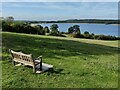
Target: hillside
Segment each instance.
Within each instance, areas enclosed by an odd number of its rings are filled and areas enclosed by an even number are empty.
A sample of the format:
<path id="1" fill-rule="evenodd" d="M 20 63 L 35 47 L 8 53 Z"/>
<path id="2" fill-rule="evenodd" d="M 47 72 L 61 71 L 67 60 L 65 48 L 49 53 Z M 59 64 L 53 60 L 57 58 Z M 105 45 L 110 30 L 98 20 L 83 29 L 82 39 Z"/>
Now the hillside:
<path id="1" fill-rule="evenodd" d="M 3 32 L 2 35 L 2 82 L 3 88 L 55 88 L 105 88 L 117 88 L 118 86 L 118 47 L 118 41 L 112 41 L 92 40 L 84 39 L 66 38 L 62 37 L 46 36 L 38 35 L 22 34 L 6 32 Z M 38 55 L 43 55 L 43 62 L 54 65 L 54 69 L 51 71 L 41 74 L 33 74 L 32 72 L 32 68 L 28 67 L 20 66 L 22 67 L 14 67 L 12 61 L 11 63 L 11 58 L 8 49 L 12 49 L 18 51 L 22 51 L 25 53 L 32 53 L 34 58 L 40 56 Z"/>

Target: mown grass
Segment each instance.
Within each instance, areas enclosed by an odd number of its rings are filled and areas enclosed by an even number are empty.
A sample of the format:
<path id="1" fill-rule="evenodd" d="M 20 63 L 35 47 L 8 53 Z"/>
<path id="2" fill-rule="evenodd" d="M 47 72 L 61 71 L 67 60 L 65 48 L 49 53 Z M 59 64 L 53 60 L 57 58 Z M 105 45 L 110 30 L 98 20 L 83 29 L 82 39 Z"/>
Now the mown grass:
<path id="1" fill-rule="evenodd" d="M 68 38 L 61 37 L 47 36 L 34 35 L 22 34 L 3 32 L 2 35 L 2 87 L 5 88 L 117 88 L 118 86 L 118 54 L 119 54 L 117 46 L 118 41 L 108 41 L 80 39 Z M 12 49 L 16 51 L 22 51 L 25 53 L 32 53 L 34 58 L 39 56 L 40 55 L 44 56 L 43 57 L 43 62 L 54 65 L 54 66 L 53 70 L 51 70 L 45 73 L 41 74 L 33 74 L 32 72 L 32 68 L 24 67 L 25 66 L 18 67 L 14 67 L 12 61 L 11 63 L 11 58 L 8 49 Z"/>

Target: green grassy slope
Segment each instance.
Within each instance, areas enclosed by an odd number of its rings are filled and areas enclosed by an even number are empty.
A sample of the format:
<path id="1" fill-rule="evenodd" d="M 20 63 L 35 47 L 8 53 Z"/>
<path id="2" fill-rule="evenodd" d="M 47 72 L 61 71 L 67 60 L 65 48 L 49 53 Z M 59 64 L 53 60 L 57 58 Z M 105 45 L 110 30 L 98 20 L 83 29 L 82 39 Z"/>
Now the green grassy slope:
<path id="1" fill-rule="evenodd" d="M 2 82 L 3 88 L 33 88 L 57 88 L 61 87 L 68 88 L 78 88 L 76 87 L 83 88 L 114 88 L 118 86 L 118 50 L 117 46 L 118 41 L 108 41 L 80 39 L 70 38 L 59 37 L 49 36 L 29 35 L 27 34 L 20 34 L 4 32 L 2 34 L 3 39 L 2 52 Z M 51 71 L 41 74 L 33 74 L 32 72 L 32 68 L 22 66 L 20 67 L 14 67 L 12 61 L 11 63 L 11 58 L 8 49 L 12 49 L 16 51 L 22 51 L 25 53 L 29 53 L 33 54 L 33 57 L 38 57 L 39 55 L 43 55 L 43 62 L 54 65 L 54 69 Z"/>

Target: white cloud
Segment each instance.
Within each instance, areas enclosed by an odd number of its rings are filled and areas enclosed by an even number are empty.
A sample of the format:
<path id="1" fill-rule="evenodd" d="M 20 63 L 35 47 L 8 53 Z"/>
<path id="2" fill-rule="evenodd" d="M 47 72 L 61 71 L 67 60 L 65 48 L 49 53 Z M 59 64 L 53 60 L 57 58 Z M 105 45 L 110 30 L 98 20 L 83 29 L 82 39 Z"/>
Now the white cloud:
<path id="1" fill-rule="evenodd" d="M 16 7 L 16 8 L 18 7 L 22 8 L 20 7 L 24 8 L 22 7 L 33 8 L 40 8 L 49 9 L 53 9 L 64 10 L 64 9 L 68 10 L 69 8 L 69 10 L 74 9 L 75 10 L 79 8 L 77 7 L 75 7 L 71 5 L 66 5 L 61 3 L 61 5 L 58 3 L 50 2 L 46 3 L 48 2 L 43 2 L 41 3 L 43 4 L 38 4 L 42 2 L 40 2 L 36 3 L 37 2 L 29 2 L 31 3 L 27 2 L 22 3 L 24 2 L 8 2 L 10 3 L 6 2 L 3 2 L 3 7 Z M 26 3 L 27 3 L 27 4 L 26 5 Z M 49 7 L 48 8 L 48 6 L 49 6 Z"/>

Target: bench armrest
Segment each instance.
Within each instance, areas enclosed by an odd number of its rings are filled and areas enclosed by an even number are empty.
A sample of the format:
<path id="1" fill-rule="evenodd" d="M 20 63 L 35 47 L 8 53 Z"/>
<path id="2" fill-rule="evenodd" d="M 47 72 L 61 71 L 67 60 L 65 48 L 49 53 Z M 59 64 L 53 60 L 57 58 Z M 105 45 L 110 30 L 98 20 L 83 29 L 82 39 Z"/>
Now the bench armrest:
<path id="1" fill-rule="evenodd" d="M 42 56 L 40 56 L 34 59 L 35 61 L 37 61 L 37 62 L 39 61 L 39 62 L 42 62 Z M 39 60 L 40 60 L 40 61 Z"/>
<path id="2" fill-rule="evenodd" d="M 41 59 L 43 57 L 41 56 L 38 57 L 34 59 L 36 60 L 37 59 Z"/>
<path id="3" fill-rule="evenodd" d="M 35 61 L 35 62 L 40 63 L 40 70 L 42 70 L 42 56 L 40 56 L 36 58 Z M 39 62 L 39 60 L 40 60 L 40 61 Z"/>
<path id="4" fill-rule="evenodd" d="M 40 63 L 40 60 L 35 60 L 34 62 L 36 63 Z"/>
<path id="5" fill-rule="evenodd" d="M 39 59 L 43 57 L 41 56 L 40 56 L 34 59 Z"/>

